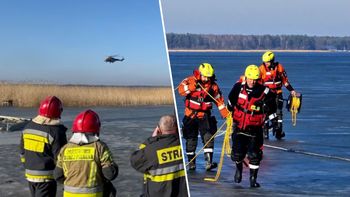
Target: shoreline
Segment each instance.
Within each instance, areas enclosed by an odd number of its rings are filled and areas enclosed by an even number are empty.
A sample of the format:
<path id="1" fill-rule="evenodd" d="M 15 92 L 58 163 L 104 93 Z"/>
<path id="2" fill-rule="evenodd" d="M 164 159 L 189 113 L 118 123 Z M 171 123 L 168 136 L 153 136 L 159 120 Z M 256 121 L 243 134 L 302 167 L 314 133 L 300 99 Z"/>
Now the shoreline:
<path id="1" fill-rule="evenodd" d="M 271 49 L 261 50 L 229 50 L 225 49 L 221 50 L 217 49 L 169 49 L 168 52 L 205 52 L 265 52 L 270 50 Z M 349 52 L 347 51 L 343 51 L 325 50 L 272 50 L 270 51 L 277 52 L 302 52 L 319 53 L 336 52 Z"/>
<path id="2" fill-rule="evenodd" d="M 89 107 L 108 106 L 113 107 L 148 106 L 173 105 L 172 88 L 170 87 L 110 87 L 73 85 L 65 86 L 67 85 L 39 84 L 8 84 L 0 83 L 0 106 L 5 107 L 37 107 L 42 99 L 50 95 L 54 95 L 61 99 L 65 107 Z"/>

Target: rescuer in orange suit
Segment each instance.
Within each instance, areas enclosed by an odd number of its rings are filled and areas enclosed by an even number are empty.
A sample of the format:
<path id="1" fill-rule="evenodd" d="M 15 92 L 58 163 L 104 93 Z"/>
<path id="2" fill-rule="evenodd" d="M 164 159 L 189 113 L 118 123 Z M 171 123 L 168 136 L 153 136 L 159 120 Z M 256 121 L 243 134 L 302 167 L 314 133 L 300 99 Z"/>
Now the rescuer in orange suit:
<path id="1" fill-rule="evenodd" d="M 276 112 L 269 117 L 272 123 L 273 132 L 276 138 L 279 139 L 283 138 L 285 136 L 285 132 L 283 130 L 283 116 L 282 111 L 283 107 L 283 103 L 282 86 L 285 86 L 292 96 L 296 96 L 297 92 L 293 88 L 288 79 L 287 74 L 283 66 L 279 62 L 275 62 L 275 56 L 273 52 L 268 51 L 263 54 L 262 59 L 263 63 L 259 67 L 261 74 L 261 80 L 262 84 L 270 89 L 275 95 Z M 265 129 L 265 138 L 268 138 L 268 121 L 266 121 Z M 273 118 L 277 116 L 277 120 Z"/>
<path id="2" fill-rule="evenodd" d="M 198 133 L 200 133 L 203 144 L 207 143 L 209 140 L 217 130 L 217 122 L 215 116 L 212 116 L 211 111 L 213 103 L 217 106 L 222 117 L 226 118 L 229 113 L 224 102 L 224 100 L 219 87 L 215 81 L 216 81 L 212 65 L 208 63 L 202 63 L 198 69 L 194 70 L 194 74 L 186 78 L 180 83 L 178 91 L 180 95 L 185 97 L 185 115 L 183 119 L 183 128 L 182 126 L 183 135 L 186 141 L 186 153 L 189 162 L 194 158 L 198 140 Z M 213 158 L 214 140 L 212 139 L 204 149 L 204 154 L 206 162 L 205 170 L 209 171 L 217 167 L 217 163 L 213 162 Z M 195 170 L 196 168 L 195 158 L 189 165 L 189 170 Z"/>

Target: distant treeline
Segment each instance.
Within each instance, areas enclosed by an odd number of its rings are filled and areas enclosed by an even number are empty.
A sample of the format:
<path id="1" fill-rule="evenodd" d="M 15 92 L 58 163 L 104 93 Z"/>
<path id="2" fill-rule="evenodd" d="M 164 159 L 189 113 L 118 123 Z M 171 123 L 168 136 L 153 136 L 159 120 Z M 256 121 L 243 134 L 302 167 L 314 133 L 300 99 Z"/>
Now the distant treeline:
<path id="1" fill-rule="evenodd" d="M 167 33 L 167 42 L 169 49 L 194 49 L 203 50 L 207 49 L 218 50 L 262 50 L 266 49 L 283 50 L 350 50 L 350 36 L 344 37 L 317 36 L 297 35 L 224 35 L 202 34 L 183 34 Z"/>

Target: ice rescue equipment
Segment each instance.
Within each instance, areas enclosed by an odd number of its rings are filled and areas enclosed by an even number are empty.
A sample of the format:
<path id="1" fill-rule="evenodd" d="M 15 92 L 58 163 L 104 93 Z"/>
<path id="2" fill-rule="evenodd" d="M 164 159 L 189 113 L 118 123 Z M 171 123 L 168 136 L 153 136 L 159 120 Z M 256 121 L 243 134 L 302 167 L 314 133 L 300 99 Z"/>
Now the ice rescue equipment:
<path id="1" fill-rule="evenodd" d="M 200 111 L 207 111 L 212 109 L 212 101 L 207 102 L 205 101 L 209 99 L 206 99 L 207 96 L 205 91 L 201 90 L 195 92 L 190 95 L 189 94 L 189 99 L 186 99 L 185 102 L 186 107 L 187 107 L 193 110 Z"/>
<path id="2" fill-rule="evenodd" d="M 227 119 L 226 117 L 226 131 L 223 143 L 220 157 L 220 161 L 219 163 L 217 172 L 214 178 L 208 177 L 204 178 L 205 181 L 215 182 L 219 179 L 221 172 L 223 164 L 225 152 L 227 156 L 230 157 L 231 151 L 230 141 L 230 137 L 232 134 L 232 126 L 233 122 L 231 116 L 229 115 Z"/>
<path id="3" fill-rule="evenodd" d="M 258 66 L 254 65 L 251 65 L 247 66 L 247 67 L 245 71 L 245 77 L 249 79 L 256 80 L 260 78 L 260 71 Z"/>
<path id="4" fill-rule="evenodd" d="M 275 56 L 273 52 L 272 51 L 268 51 L 264 53 L 262 57 L 262 61 L 265 62 L 270 62 L 274 61 Z"/>
<path id="5" fill-rule="evenodd" d="M 256 104 L 263 100 L 266 94 L 268 93 L 269 89 L 267 88 L 266 87 L 265 91 L 257 98 L 252 97 L 248 102 L 248 94 L 245 89 L 244 87 L 243 87 L 238 97 L 238 99 L 237 103 L 234 108 L 233 119 L 235 123 L 236 123 L 238 128 L 243 129 L 247 126 L 261 126 L 264 122 L 265 115 L 263 112 L 262 106 Z"/>
<path id="6" fill-rule="evenodd" d="M 207 77 L 212 77 L 214 74 L 214 69 L 211 64 L 207 63 L 202 63 L 199 67 L 198 69 L 201 75 Z"/>
<path id="7" fill-rule="evenodd" d="M 198 156 L 207 146 L 217 135 L 220 130 L 225 126 L 226 122 L 224 122 L 213 135 L 203 146 L 195 155 L 190 161 L 189 160 L 187 164 L 186 162 L 186 166 L 187 166 L 197 158 L 195 157 L 199 157 Z M 230 117 L 230 114 L 229 115 Z"/>
<path id="8" fill-rule="evenodd" d="M 273 91 L 276 91 L 277 94 L 282 93 L 282 89 L 283 81 L 279 74 L 277 73 L 283 73 L 283 69 L 281 65 L 279 64 L 272 69 L 269 69 L 265 64 L 262 72 L 263 78 L 264 83 L 262 84 L 268 87 Z M 284 85 L 287 87 L 289 85 L 288 80 Z"/>
<path id="9" fill-rule="evenodd" d="M 300 93 L 295 96 L 289 95 L 286 107 L 289 112 L 290 110 L 292 117 L 292 122 L 293 126 L 296 126 L 296 114 L 300 112 L 302 101 L 302 93 L 301 95 Z"/>

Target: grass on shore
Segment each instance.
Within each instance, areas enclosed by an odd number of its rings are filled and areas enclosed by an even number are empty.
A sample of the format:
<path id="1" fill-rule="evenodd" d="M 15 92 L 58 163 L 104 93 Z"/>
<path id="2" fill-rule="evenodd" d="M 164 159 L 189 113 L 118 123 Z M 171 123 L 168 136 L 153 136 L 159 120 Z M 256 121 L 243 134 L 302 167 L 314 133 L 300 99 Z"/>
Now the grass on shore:
<path id="1" fill-rule="evenodd" d="M 171 87 L 118 87 L 102 86 L 58 85 L 47 85 L 25 84 L 8 84 L 0 83 L 0 102 L 11 100 L 13 101 L 13 105 L 17 107 L 38 107 L 42 99 L 49 95 L 54 95 L 61 99 L 65 107 L 77 107 L 100 106 L 126 106 L 149 105 L 173 105 L 173 99 Z"/>

